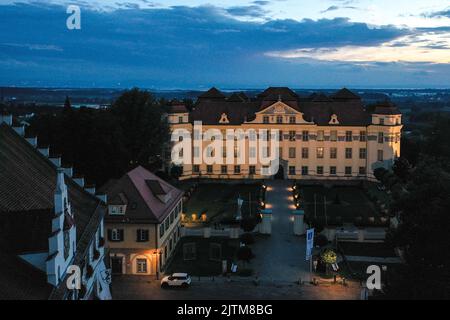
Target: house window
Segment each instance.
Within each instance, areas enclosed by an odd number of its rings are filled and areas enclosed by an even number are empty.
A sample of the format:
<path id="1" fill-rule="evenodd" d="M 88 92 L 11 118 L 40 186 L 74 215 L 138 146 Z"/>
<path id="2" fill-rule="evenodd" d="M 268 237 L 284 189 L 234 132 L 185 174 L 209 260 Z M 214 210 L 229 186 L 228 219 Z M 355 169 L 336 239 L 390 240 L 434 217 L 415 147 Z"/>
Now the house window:
<path id="1" fill-rule="evenodd" d="M 143 229 L 138 229 L 137 232 L 137 242 L 145 242 L 149 241 L 149 230 Z"/>
<path id="2" fill-rule="evenodd" d="M 359 167 L 359 174 L 361 175 L 365 175 L 366 173 L 366 167 Z"/>
<path id="3" fill-rule="evenodd" d="M 309 141 L 309 131 L 302 131 L 302 140 L 305 141 Z"/>
<path id="4" fill-rule="evenodd" d="M 280 130 L 278 133 L 278 136 L 279 140 L 277 141 L 283 141 L 283 131 Z"/>
<path id="5" fill-rule="evenodd" d="M 331 166 L 330 169 L 330 174 L 332 175 L 336 175 L 337 171 L 336 166 Z"/>
<path id="6" fill-rule="evenodd" d="M 308 175 L 308 166 L 302 166 L 302 175 Z"/>
<path id="7" fill-rule="evenodd" d="M 367 153 L 366 148 L 360 148 L 359 151 L 359 158 L 362 159 L 366 159 L 366 155 Z"/>
<path id="8" fill-rule="evenodd" d="M 279 155 L 279 158 L 283 158 L 283 148 L 281 147 L 280 146 L 278 151 L 279 151 L 278 157 Z"/>
<path id="9" fill-rule="evenodd" d="M 323 141 L 324 139 L 324 132 L 325 131 L 321 130 L 317 132 L 317 140 L 319 141 Z"/>
<path id="10" fill-rule="evenodd" d="M 294 131 L 289 131 L 289 141 L 295 141 L 296 132 Z"/>
<path id="11" fill-rule="evenodd" d="M 307 159 L 309 156 L 309 149 L 307 148 L 302 148 L 302 157 L 303 159 Z"/>
<path id="12" fill-rule="evenodd" d="M 163 236 L 165 232 L 165 227 L 163 222 L 162 224 L 160 224 L 159 228 L 160 238 L 163 237 Z"/>
<path id="13" fill-rule="evenodd" d="M 183 118 L 184 117 L 180 116 L 179 115 L 178 120 L 179 123 L 183 123 Z"/>
<path id="14" fill-rule="evenodd" d="M 324 148 L 322 147 L 318 147 L 316 153 L 317 158 L 320 159 L 324 158 Z"/>
<path id="15" fill-rule="evenodd" d="M 213 166 L 211 165 L 207 165 L 207 172 L 208 174 L 212 174 L 213 172 Z"/>
<path id="16" fill-rule="evenodd" d="M 199 173 L 200 172 L 200 168 L 199 165 L 193 165 L 193 172 L 195 173 Z"/>
<path id="17" fill-rule="evenodd" d="M 114 205 L 109 207 L 109 214 L 112 215 L 124 215 L 125 213 L 125 209 L 123 205 Z"/>
<path id="18" fill-rule="evenodd" d="M 352 131 L 346 131 L 345 140 L 345 141 L 350 142 L 352 141 Z"/>
<path id="19" fill-rule="evenodd" d="M 330 149 L 330 158 L 332 159 L 336 159 L 337 157 L 337 148 L 333 147 L 331 148 Z"/>
<path id="20" fill-rule="evenodd" d="M 289 158 L 295 158 L 296 154 L 296 150 L 295 147 L 290 147 L 289 150 Z"/>
<path id="21" fill-rule="evenodd" d="M 282 124 L 283 122 L 283 117 L 281 116 L 277 116 L 276 120 L 278 124 Z"/>
<path id="22" fill-rule="evenodd" d="M 296 173 L 296 167 L 294 166 L 289 166 L 289 175 L 295 175 Z"/>
<path id="23" fill-rule="evenodd" d="M 366 131 L 360 131 L 359 139 L 361 142 L 365 142 L 366 140 Z"/>
<path id="24" fill-rule="evenodd" d="M 234 173 L 236 174 L 240 174 L 241 170 L 241 169 L 240 165 L 236 165 L 235 167 L 234 165 Z"/>
<path id="25" fill-rule="evenodd" d="M 147 273 L 147 259 L 136 259 L 136 269 L 137 273 Z"/>
<path id="26" fill-rule="evenodd" d="M 269 116 L 264 116 L 263 119 L 263 123 L 268 124 L 269 122 Z"/>
<path id="27" fill-rule="evenodd" d="M 379 124 L 382 125 L 386 124 L 385 123 L 385 119 L 384 118 L 380 118 L 379 120 Z"/>
<path id="28" fill-rule="evenodd" d="M 346 148 L 345 151 L 345 158 L 347 159 L 351 159 L 352 157 L 352 148 Z"/>
<path id="29" fill-rule="evenodd" d="M 227 174 L 227 166 L 226 165 L 222 165 L 221 168 L 221 174 Z"/>
<path id="30" fill-rule="evenodd" d="M 348 166 L 346 167 L 345 168 L 345 175 L 351 175 L 352 173 L 352 167 Z"/>
<path id="31" fill-rule="evenodd" d="M 295 124 L 296 122 L 296 117 L 294 116 L 290 116 L 289 121 L 290 124 Z"/>
<path id="32" fill-rule="evenodd" d="M 338 131 L 335 130 L 331 131 L 330 136 L 330 140 L 333 141 L 337 141 L 337 132 Z"/>
<path id="33" fill-rule="evenodd" d="M 70 248 L 70 230 L 66 231 L 65 231 L 63 236 L 64 238 L 64 259 L 67 260 L 68 256 L 69 258 Z"/>
<path id="34" fill-rule="evenodd" d="M 323 166 L 317 166 L 317 174 L 322 175 L 323 175 Z"/>
<path id="35" fill-rule="evenodd" d="M 377 156 L 377 160 L 380 161 L 384 161 L 384 159 L 383 150 L 378 150 Z"/>
<path id="36" fill-rule="evenodd" d="M 256 173 L 256 167 L 252 165 L 253 166 L 249 166 L 249 174 L 251 175 L 255 175 Z"/>
<path id="37" fill-rule="evenodd" d="M 378 135 L 378 143 L 383 143 L 384 141 L 384 134 L 383 132 L 379 132 Z"/>
<path id="38" fill-rule="evenodd" d="M 124 237 L 124 230 L 122 229 L 108 229 L 108 237 L 110 241 L 114 242 L 118 242 L 123 241 Z"/>

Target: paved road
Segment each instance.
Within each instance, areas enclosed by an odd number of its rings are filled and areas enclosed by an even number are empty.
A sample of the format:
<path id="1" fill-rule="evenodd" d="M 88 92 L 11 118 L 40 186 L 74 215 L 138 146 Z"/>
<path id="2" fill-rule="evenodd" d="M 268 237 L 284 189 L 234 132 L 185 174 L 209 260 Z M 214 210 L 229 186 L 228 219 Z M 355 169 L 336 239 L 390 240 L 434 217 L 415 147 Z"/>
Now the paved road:
<path id="1" fill-rule="evenodd" d="M 252 267 L 258 274 L 261 279 L 277 281 L 286 281 L 295 282 L 301 278 L 304 281 L 309 280 L 309 263 L 305 261 L 306 240 L 304 236 L 300 237 L 293 234 L 292 208 L 293 202 L 291 198 L 292 192 L 288 189 L 292 186 L 290 181 L 274 180 L 267 183 L 270 191 L 267 191 L 267 202 L 272 211 L 272 233 L 270 236 L 258 237 L 256 243 L 252 245 L 253 251 L 256 256 L 251 263 Z"/>
<path id="2" fill-rule="evenodd" d="M 214 281 L 208 280 L 199 281 L 193 278 L 192 286 L 188 289 L 160 289 L 159 281 L 147 276 L 141 276 L 123 275 L 113 279 L 112 288 L 113 298 L 117 300 L 225 300 L 237 300 L 241 299 L 262 300 L 333 300 L 337 299 L 354 300 L 359 299 L 360 295 L 360 288 L 356 284 L 352 284 L 348 287 L 344 287 L 340 285 L 321 286 L 317 287 L 310 285 L 304 285 L 300 286 L 292 283 L 279 283 L 261 282 L 260 286 L 256 286 L 250 281 L 235 281 L 229 282 L 220 278 Z"/>

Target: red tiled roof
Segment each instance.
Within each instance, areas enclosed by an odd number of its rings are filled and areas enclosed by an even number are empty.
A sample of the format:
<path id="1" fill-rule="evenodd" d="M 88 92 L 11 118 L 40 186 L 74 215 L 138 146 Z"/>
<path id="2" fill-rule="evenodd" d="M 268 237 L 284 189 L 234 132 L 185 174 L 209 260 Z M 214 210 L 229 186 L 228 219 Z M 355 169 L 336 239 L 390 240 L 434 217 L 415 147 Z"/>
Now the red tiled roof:
<path id="1" fill-rule="evenodd" d="M 126 192 L 128 200 L 128 205 L 125 216 L 114 216 L 108 215 L 106 218 L 107 221 L 121 221 L 126 220 L 127 222 L 158 223 L 162 222 L 176 205 L 177 205 L 183 194 L 183 191 L 179 190 L 149 171 L 140 166 L 123 175 L 115 184 L 108 184 L 108 188 L 104 190 L 108 196 L 113 198 L 119 193 Z M 169 199 L 166 204 L 157 196 L 165 196 L 170 195 Z"/>

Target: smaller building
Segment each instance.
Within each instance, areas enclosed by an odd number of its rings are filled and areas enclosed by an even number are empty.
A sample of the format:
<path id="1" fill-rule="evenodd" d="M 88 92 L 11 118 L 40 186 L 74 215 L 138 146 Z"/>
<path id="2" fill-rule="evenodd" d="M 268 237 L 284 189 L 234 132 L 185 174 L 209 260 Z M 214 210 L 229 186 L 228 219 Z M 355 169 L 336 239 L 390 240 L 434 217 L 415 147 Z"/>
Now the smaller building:
<path id="1" fill-rule="evenodd" d="M 164 268 L 168 260 L 174 251 L 177 243 L 181 236 L 180 221 L 182 209 L 182 200 L 183 192 L 142 167 L 140 166 L 126 174 L 119 179 L 108 182 L 102 189 L 108 196 L 108 212 L 105 218 L 107 233 L 107 244 L 110 254 L 110 261 L 113 274 L 159 275 Z"/>

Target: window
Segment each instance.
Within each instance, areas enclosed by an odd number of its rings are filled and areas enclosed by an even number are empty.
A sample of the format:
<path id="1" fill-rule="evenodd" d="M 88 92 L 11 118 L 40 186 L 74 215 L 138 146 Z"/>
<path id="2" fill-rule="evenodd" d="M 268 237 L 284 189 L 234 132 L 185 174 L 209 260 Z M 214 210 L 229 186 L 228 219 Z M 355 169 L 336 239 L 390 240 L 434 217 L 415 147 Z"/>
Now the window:
<path id="1" fill-rule="evenodd" d="M 193 165 L 193 172 L 195 173 L 199 173 L 200 172 L 200 168 L 199 165 Z"/>
<path id="2" fill-rule="evenodd" d="M 222 157 L 225 158 L 227 157 L 226 147 L 222 147 Z"/>
<path id="3" fill-rule="evenodd" d="M 359 151 L 359 158 L 362 159 L 366 159 L 366 155 L 367 153 L 366 148 L 360 148 Z"/>
<path id="4" fill-rule="evenodd" d="M 279 158 L 283 158 L 283 148 L 281 147 L 279 147 L 279 155 L 278 153 Z"/>
<path id="5" fill-rule="evenodd" d="M 317 166 L 317 174 L 322 175 L 323 175 L 323 166 Z"/>
<path id="6" fill-rule="evenodd" d="M 360 131 L 359 139 L 361 142 L 365 142 L 366 140 L 366 131 Z"/>
<path id="7" fill-rule="evenodd" d="M 352 148 L 346 148 L 345 151 L 345 158 L 347 159 L 351 159 L 352 157 Z"/>
<path id="8" fill-rule="evenodd" d="M 283 141 L 283 131 L 280 130 L 278 133 L 278 141 Z"/>
<path id="9" fill-rule="evenodd" d="M 252 175 L 256 174 L 256 167 L 252 165 L 253 166 L 249 166 L 249 174 Z"/>
<path id="10" fill-rule="evenodd" d="M 289 119 L 289 123 L 291 124 L 295 124 L 296 122 L 296 117 L 294 116 L 290 116 Z"/>
<path id="11" fill-rule="evenodd" d="M 213 166 L 211 165 L 207 165 L 207 172 L 208 174 L 212 174 L 213 172 Z"/>
<path id="12" fill-rule="evenodd" d="M 325 131 L 321 130 L 317 132 L 317 140 L 320 141 L 324 141 L 324 132 Z"/>
<path id="13" fill-rule="evenodd" d="M 136 259 L 136 269 L 137 273 L 147 273 L 147 259 Z"/>
<path id="14" fill-rule="evenodd" d="M 294 131 L 289 131 L 289 141 L 295 141 L 296 136 L 296 132 Z"/>
<path id="15" fill-rule="evenodd" d="M 379 124 L 382 125 L 386 124 L 385 123 L 385 119 L 384 118 L 380 118 L 379 120 Z"/>
<path id="16" fill-rule="evenodd" d="M 180 159 L 182 156 L 183 158 L 184 150 L 184 149 L 180 149 L 179 154 Z"/>
<path id="17" fill-rule="evenodd" d="M 352 131 L 346 131 L 345 140 L 345 141 L 350 142 L 352 141 Z"/>
<path id="18" fill-rule="evenodd" d="M 296 149 L 294 147 L 290 147 L 289 150 L 289 158 L 295 158 L 296 156 Z"/>
<path id="19" fill-rule="evenodd" d="M 379 132 L 378 135 L 378 143 L 383 143 L 384 141 L 384 134 L 383 132 Z"/>
<path id="20" fill-rule="evenodd" d="M 302 148 L 302 157 L 303 159 L 307 159 L 309 156 L 309 149 L 307 148 Z"/>
<path id="21" fill-rule="evenodd" d="M 309 131 L 302 131 L 302 140 L 305 141 L 309 141 Z"/>
<path id="22" fill-rule="evenodd" d="M 361 175 L 365 175 L 366 173 L 366 167 L 359 167 L 359 174 Z"/>
<path id="23" fill-rule="evenodd" d="M 330 149 L 330 158 L 333 159 L 337 159 L 337 148 L 333 147 L 331 148 Z"/>
<path id="24" fill-rule="evenodd" d="M 179 123 L 183 123 L 183 118 L 184 117 L 180 116 L 179 115 L 178 120 Z"/>
<path id="25" fill-rule="evenodd" d="M 66 231 L 64 231 L 64 236 L 63 234 L 64 242 L 64 259 L 67 260 L 68 256 L 69 258 L 70 248 L 70 230 Z"/>
<path id="26" fill-rule="evenodd" d="M 269 124 L 269 116 L 264 116 L 263 119 L 263 123 L 267 124 L 268 122 Z"/>
<path id="27" fill-rule="evenodd" d="M 324 158 L 324 148 L 322 147 L 318 147 L 316 153 L 317 158 L 320 159 Z"/>
<path id="28" fill-rule="evenodd" d="M 234 166 L 234 173 L 236 174 L 240 174 L 241 169 L 240 166 L 241 165 L 238 165 Z"/>
<path id="29" fill-rule="evenodd" d="M 118 242 L 123 241 L 124 237 L 124 230 L 122 229 L 108 229 L 108 240 L 109 240 L 113 242 Z"/>
<path id="30" fill-rule="evenodd" d="M 302 166 L 302 175 L 308 175 L 308 166 Z"/>
<path id="31" fill-rule="evenodd" d="M 380 161 L 384 161 L 384 159 L 383 150 L 378 150 L 377 156 L 377 160 Z"/>
<path id="32" fill-rule="evenodd" d="M 294 166 L 289 166 L 289 175 L 295 175 L 296 173 L 296 167 Z"/>
<path id="33" fill-rule="evenodd" d="M 276 121 L 278 124 L 282 124 L 283 122 L 283 117 L 281 116 L 277 116 Z"/>
<path id="34" fill-rule="evenodd" d="M 336 175 L 337 171 L 336 166 L 331 166 L 330 169 L 330 174 L 332 175 Z"/>
<path id="35" fill-rule="evenodd" d="M 334 130 L 330 132 L 330 140 L 333 141 L 337 141 L 337 132 L 338 131 Z"/>
<path id="36" fill-rule="evenodd" d="M 125 213 L 125 206 L 121 205 L 111 205 L 113 206 L 109 206 L 109 214 L 112 215 L 124 215 Z"/>
<path id="37" fill-rule="evenodd" d="M 137 232 L 137 242 L 145 242 L 149 241 L 149 230 L 143 229 L 138 229 Z"/>
<path id="38" fill-rule="evenodd" d="M 159 234 L 160 238 L 163 237 L 163 236 L 165 232 L 165 227 L 163 222 L 161 225 L 160 223 L 159 230 Z"/>
<path id="39" fill-rule="evenodd" d="M 347 166 L 346 168 L 345 166 L 345 175 L 351 175 L 352 173 L 352 167 Z"/>
<path id="40" fill-rule="evenodd" d="M 221 174 L 227 174 L 227 166 L 226 165 L 222 165 L 221 168 Z"/>

